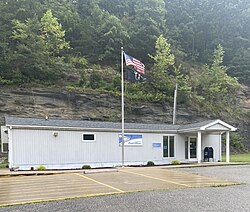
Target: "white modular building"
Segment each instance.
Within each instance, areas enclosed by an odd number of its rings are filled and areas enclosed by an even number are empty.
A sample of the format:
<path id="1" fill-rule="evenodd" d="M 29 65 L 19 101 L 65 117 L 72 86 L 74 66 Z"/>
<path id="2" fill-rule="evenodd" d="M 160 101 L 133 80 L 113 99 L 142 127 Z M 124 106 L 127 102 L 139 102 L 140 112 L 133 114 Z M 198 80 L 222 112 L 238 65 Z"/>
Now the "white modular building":
<path id="1" fill-rule="evenodd" d="M 113 167 L 122 165 L 122 154 L 121 123 L 72 120 L 52 119 L 22 118 L 10 116 L 5 116 L 5 126 L 2 127 L 2 133 L 6 133 L 4 143 L 8 143 L 8 156 L 10 169 L 25 170 L 33 170 L 42 165 L 49 169 L 75 169 L 82 168 L 83 165 L 89 165 L 93 168 L 98 167 Z M 150 124 L 125 123 L 124 148 L 124 165 L 146 165 L 148 161 L 152 161 L 157 165 L 169 164 L 174 160 L 178 160 L 181 162 L 195 162 L 199 163 L 203 161 L 221 161 L 221 135 L 226 132 L 226 159 L 229 163 L 229 133 L 236 130 L 236 128 L 220 120 L 210 120 L 208 121 L 184 125 Z"/>

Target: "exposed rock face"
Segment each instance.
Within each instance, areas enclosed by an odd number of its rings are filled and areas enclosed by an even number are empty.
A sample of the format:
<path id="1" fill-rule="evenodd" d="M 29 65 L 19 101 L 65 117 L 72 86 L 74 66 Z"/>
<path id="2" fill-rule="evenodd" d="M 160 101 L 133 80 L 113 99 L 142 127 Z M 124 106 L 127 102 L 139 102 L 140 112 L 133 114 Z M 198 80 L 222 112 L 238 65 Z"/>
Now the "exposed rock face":
<path id="1" fill-rule="evenodd" d="M 4 115 L 14 115 L 24 117 L 43 117 L 48 116 L 52 118 L 78 119 L 87 120 L 96 120 L 115 121 L 119 122 L 121 119 L 121 101 L 119 97 L 115 97 L 107 93 L 101 93 L 93 91 L 79 93 L 67 90 L 54 89 L 38 88 L 31 89 L 25 88 L 12 88 L 2 87 L 0 95 L 0 124 L 4 124 Z M 158 104 L 142 102 L 130 102 L 125 99 L 125 118 L 127 122 L 150 123 L 172 123 L 173 106 L 166 104 Z M 241 121 L 241 122 L 233 120 L 229 117 L 211 117 L 207 114 L 197 114 L 197 112 L 188 108 L 183 105 L 178 105 L 177 110 L 177 124 L 189 123 L 216 118 L 220 118 L 236 126 L 244 133 L 246 140 L 250 141 L 249 120 Z M 249 87 L 244 87 L 240 96 L 242 103 L 242 107 L 246 110 L 250 111 L 250 91 Z"/>
<path id="2" fill-rule="evenodd" d="M 91 91 L 91 92 L 78 93 L 67 90 L 51 89 L 40 88 L 30 89 L 18 88 L 20 89 L 10 88 L 1 88 L 0 99 L 0 111 L 1 123 L 3 123 L 3 117 L 5 114 L 26 117 L 45 117 L 45 116 L 70 119 L 104 120 L 116 121 L 119 122 L 121 118 L 121 101 L 119 97 L 115 97 L 109 94 L 95 92 Z M 132 103 L 125 100 L 125 119 L 131 122 L 154 123 L 172 123 L 172 111 L 173 113 L 172 105 L 167 105 L 138 102 Z M 181 106 L 178 106 L 178 122 L 181 123 L 204 120 L 206 118 L 201 115 L 197 115 L 195 112 Z"/>

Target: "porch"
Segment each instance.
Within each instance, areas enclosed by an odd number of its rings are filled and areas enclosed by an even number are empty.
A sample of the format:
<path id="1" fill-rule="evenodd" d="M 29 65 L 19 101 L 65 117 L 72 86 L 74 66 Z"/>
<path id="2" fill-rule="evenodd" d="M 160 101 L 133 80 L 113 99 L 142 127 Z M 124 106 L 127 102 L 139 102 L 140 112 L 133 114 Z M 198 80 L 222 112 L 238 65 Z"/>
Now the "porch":
<path id="1" fill-rule="evenodd" d="M 204 155 L 204 150 L 206 147 L 212 149 L 213 153 L 213 162 L 222 161 L 222 144 L 221 139 L 223 134 L 227 135 L 226 136 L 226 162 L 229 163 L 230 161 L 230 133 L 238 129 L 220 120 L 214 120 L 216 121 L 202 122 L 200 123 L 187 125 L 178 131 L 179 134 L 185 137 L 185 160 L 189 162 L 196 162 L 200 163 L 206 159 Z"/>

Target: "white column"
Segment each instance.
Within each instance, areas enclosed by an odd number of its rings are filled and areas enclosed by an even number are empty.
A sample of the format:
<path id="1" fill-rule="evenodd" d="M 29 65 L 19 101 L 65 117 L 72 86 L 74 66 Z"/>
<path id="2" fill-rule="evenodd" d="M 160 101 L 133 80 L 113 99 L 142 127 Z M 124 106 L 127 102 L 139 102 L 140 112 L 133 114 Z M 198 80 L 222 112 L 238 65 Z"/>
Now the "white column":
<path id="1" fill-rule="evenodd" d="M 226 162 L 229 163 L 230 161 L 230 135 L 229 131 L 227 132 L 226 133 Z"/>
<path id="2" fill-rule="evenodd" d="M 219 136 L 219 161 L 222 162 L 222 133 L 220 133 Z"/>
<path id="3" fill-rule="evenodd" d="M 198 163 L 201 163 L 201 151 L 202 153 L 201 148 L 201 131 L 198 131 L 197 146 L 197 155 Z"/>

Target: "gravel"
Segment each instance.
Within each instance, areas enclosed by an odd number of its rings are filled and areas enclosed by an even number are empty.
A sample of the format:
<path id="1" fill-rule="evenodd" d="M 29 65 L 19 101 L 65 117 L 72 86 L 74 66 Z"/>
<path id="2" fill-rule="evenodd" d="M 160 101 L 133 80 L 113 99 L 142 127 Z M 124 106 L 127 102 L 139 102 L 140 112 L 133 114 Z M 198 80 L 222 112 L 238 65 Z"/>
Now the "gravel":
<path id="1" fill-rule="evenodd" d="M 115 195 L 94 197 L 60 201 L 14 206 L 0 208 L 0 211 L 48 211 L 87 211 L 102 212 L 106 211 L 110 212 L 125 211 L 138 211 L 149 212 L 164 211 L 179 212 L 183 211 L 187 212 L 192 211 L 228 211 L 240 211 L 238 212 L 250 211 L 250 166 L 225 166 L 221 167 L 184 168 L 174 170 L 194 173 L 206 176 L 221 178 L 234 181 L 242 182 L 245 184 L 225 187 L 195 188 L 172 190 L 166 190 L 146 192 L 131 193 Z"/>

